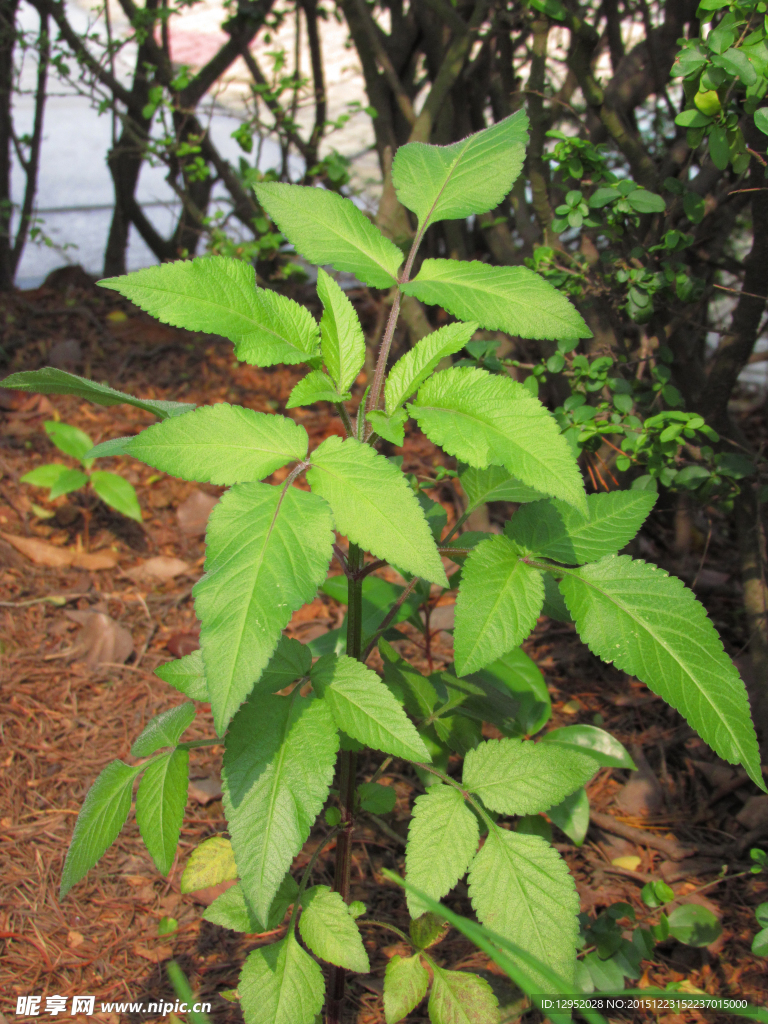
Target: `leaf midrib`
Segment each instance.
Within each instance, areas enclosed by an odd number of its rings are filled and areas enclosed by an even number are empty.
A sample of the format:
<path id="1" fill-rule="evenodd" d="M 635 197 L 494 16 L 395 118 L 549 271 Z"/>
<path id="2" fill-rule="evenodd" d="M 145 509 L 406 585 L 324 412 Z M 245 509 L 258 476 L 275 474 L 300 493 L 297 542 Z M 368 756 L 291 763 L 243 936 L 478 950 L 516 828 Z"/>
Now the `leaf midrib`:
<path id="1" fill-rule="evenodd" d="M 397 283 L 396 273 L 394 274 L 370 251 L 364 248 L 361 242 L 342 233 L 332 220 L 320 218 L 316 213 L 305 211 L 307 219 L 318 225 L 328 233 L 332 234 L 345 244 L 350 245 L 384 272 L 392 281 L 393 285 Z M 364 229 L 358 224 L 359 232 L 354 228 L 356 234 L 363 235 Z M 368 239 L 363 239 L 367 243 Z"/>
<path id="2" fill-rule="evenodd" d="M 507 575 L 504 585 L 500 588 L 493 605 L 485 619 L 481 630 L 477 631 L 475 642 L 470 650 L 470 652 L 464 660 L 464 665 L 470 662 L 472 657 L 479 646 L 480 640 L 484 634 L 491 619 L 496 613 L 498 607 L 506 593 L 515 574 L 518 570 L 518 566 L 521 564 L 519 559 L 515 559 L 514 553 L 511 550 L 504 553 L 508 555 L 513 559 L 511 571 Z M 466 582 L 466 572 L 465 574 L 465 584 Z M 517 605 L 515 609 L 517 614 Z"/>
<path id="3" fill-rule="evenodd" d="M 259 859 L 259 882 L 262 887 L 268 859 L 267 854 L 271 852 L 270 843 L 270 837 L 274 821 L 274 809 L 277 799 L 277 795 L 282 783 L 282 771 L 287 755 L 287 737 L 291 730 L 293 722 L 292 713 L 297 687 L 288 698 L 290 703 L 281 734 L 280 745 L 280 752 L 277 760 L 272 762 L 275 766 L 272 777 L 264 837 L 261 855 Z M 269 912 L 269 905 L 263 908 L 262 919 L 266 922 Z"/>
<path id="4" fill-rule="evenodd" d="M 563 575 L 573 577 L 594 590 L 611 603 L 631 620 L 637 622 L 645 631 L 667 654 L 679 667 L 687 679 L 691 681 L 699 694 L 706 699 L 708 705 L 715 711 L 717 720 L 724 726 L 731 737 L 737 749 L 742 751 L 743 757 L 747 758 L 741 742 L 736 736 L 730 724 L 718 712 L 718 706 L 709 696 L 698 682 L 695 676 L 681 659 L 670 650 L 666 642 L 656 636 L 654 632 L 640 616 L 634 616 L 620 601 L 574 570 L 562 570 Z"/>

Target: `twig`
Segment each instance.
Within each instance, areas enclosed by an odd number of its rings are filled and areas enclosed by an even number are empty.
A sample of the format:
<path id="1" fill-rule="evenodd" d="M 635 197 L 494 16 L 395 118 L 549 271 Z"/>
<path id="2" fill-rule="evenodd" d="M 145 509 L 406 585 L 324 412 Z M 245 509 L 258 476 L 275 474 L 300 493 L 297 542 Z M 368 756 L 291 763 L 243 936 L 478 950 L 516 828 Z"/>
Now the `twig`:
<path id="1" fill-rule="evenodd" d="M 679 861 L 695 855 L 699 851 L 697 846 L 683 846 L 676 840 L 668 840 L 643 830 L 621 823 L 610 815 L 592 811 L 590 815 L 590 823 L 611 833 L 617 835 L 641 845 L 649 846 L 662 852 L 671 860 Z"/>

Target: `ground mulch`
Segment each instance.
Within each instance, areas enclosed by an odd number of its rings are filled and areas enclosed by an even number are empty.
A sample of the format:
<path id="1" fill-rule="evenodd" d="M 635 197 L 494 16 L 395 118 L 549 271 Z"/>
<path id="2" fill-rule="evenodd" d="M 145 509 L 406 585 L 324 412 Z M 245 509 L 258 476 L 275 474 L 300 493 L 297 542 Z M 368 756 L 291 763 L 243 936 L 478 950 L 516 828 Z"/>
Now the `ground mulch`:
<path id="1" fill-rule="evenodd" d="M 56 897 L 66 849 L 82 799 L 99 771 L 113 758 L 128 759 L 131 744 L 151 716 L 178 703 L 178 694 L 154 675 L 155 667 L 196 647 L 197 625 L 190 590 L 202 573 L 203 536 L 181 530 L 177 509 L 197 493 L 216 497 L 222 489 L 178 481 L 128 459 L 103 460 L 135 485 L 145 517 L 142 527 L 77 494 L 44 503 L 41 491 L 18 482 L 23 473 L 56 457 L 41 424 L 55 416 L 88 432 L 95 442 L 135 432 L 153 417 L 125 405 L 107 409 L 67 397 L 26 395 L 0 390 L 0 533 L 92 554 L 101 552 L 114 567 L 99 570 L 34 564 L 8 540 L 0 539 L 0 610 L 2 710 L 0 714 L 0 985 L 3 1014 L 13 1018 L 17 995 L 94 995 L 97 1019 L 136 1021 L 150 1018 L 99 1012 L 101 1002 L 175 1000 L 164 966 L 173 957 L 218 1024 L 242 1020 L 238 1004 L 220 995 L 233 989 L 247 952 L 280 934 L 241 936 L 201 920 L 202 904 L 179 891 L 180 874 L 191 851 L 205 838 L 226 831 L 221 802 L 215 795 L 222 750 L 215 746 L 191 752 L 193 786 L 176 861 L 167 879 L 154 869 L 132 816 L 115 844 L 61 904 Z M 666 942 L 644 966 L 643 987 L 680 981 L 713 995 L 767 1002 L 766 962 L 750 954 L 756 904 L 768 900 L 767 876 L 730 877 L 748 867 L 747 851 L 738 846 L 749 829 L 735 818 L 758 789 L 713 757 L 677 714 L 642 685 L 594 659 L 569 626 L 543 618 L 525 647 L 544 673 L 551 694 L 554 725 L 600 722 L 628 747 L 642 749 L 660 782 L 661 804 L 651 818 L 619 809 L 628 773 L 603 768 L 588 787 L 593 810 L 642 831 L 630 841 L 594 827 L 580 850 L 556 830 L 555 838 L 576 879 L 585 912 L 593 915 L 614 901 L 627 901 L 647 920 L 639 890 L 648 879 L 668 879 L 677 896 L 703 902 L 722 919 L 723 935 L 704 950 Z M 53 355 L 63 367 L 143 396 L 204 403 L 230 400 L 260 411 L 281 411 L 302 370 L 286 367 L 259 369 L 235 362 L 229 342 L 160 325 L 118 297 L 75 276 L 52 287 L 10 296 L 0 311 L 7 372 L 46 365 Z M 660 511 L 632 552 L 679 570 L 708 606 L 733 657 L 743 647 L 733 546 L 714 516 L 696 519 L 688 561 L 674 551 L 674 511 Z M 402 871 L 407 817 L 419 784 L 406 765 L 395 761 L 381 781 L 395 787 L 398 801 L 383 830 L 368 818 L 361 823 L 353 861 L 353 898 L 366 902 L 370 916 L 408 930 L 403 894 L 381 875 L 382 867 Z M 350 985 L 349 1021 L 382 1024 L 382 974 L 390 957 L 407 951 L 391 932 L 364 928 L 373 972 Z M 89 660 L 76 613 L 97 610 L 129 633 L 134 651 L 125 663 Z M 523 1006 L 493 964 L 453 930 L 435 952 L 446 965 L 484 972 L 507 1007 L 503 1020 L 517 1020 Z M 288 633 L 306 641 L 340 624 L 344 609 L 323 595 L 294 615 Z M 428 653 L 414 627 L 402 624 L 400 650 L 425 671 L 451 661 L 451 635 L 437 629 Z M 406 470 L 426 479 L 447 459 L 416 433 L 399 450 Z M 311 447 L 342 428 L 323 408 L 289 411 L 310 433 Z M 163 583 L 130 571 L 157 557 L 181 559 L 186 568 Z M 369 335 L 381 321 L 379 300 L 364 292 L 353 295 Z M 688 861 L 671 861 L 654 841 L 665 839 L 699 849 Z M 448 484 L 432 492 L 454 522 L 459 500 Z M 318 860 L 314 881 L 332 884 L 332 845 Z M 326 830 L 320 824 L 294 864 L 299 874 Z M 188 736 L 213 736 L 211 713 L 202 710 Z M 465 887 L 459 886 L 447 902 L 461 912 L 470 913 Z M 663 1022 L 726 1019 L 723 1015 L 658 1015 Z M 642 858 L 635 871 L 610 862 L 630 852 Z M 157 936 L 163 917 L 177 918 L 178 930 L 170 936 Z M 361 773 L 369 779 L 382 758 L 368 754 Z M 490 525 L 510 509 L 490 508 Z M 409 1020 L 427 1021 L 423 1005 Z"/>

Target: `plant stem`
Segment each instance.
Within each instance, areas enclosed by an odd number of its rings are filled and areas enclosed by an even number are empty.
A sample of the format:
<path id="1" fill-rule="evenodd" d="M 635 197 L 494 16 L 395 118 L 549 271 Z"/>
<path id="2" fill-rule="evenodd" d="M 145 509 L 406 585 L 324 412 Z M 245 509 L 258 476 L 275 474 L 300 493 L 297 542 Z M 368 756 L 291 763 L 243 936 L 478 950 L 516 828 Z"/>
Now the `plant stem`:
<path id="1" fill-rule="evenodd" d="M 355 430 L 348 412 L 342 401 L 334 404 L 335 405 L 344 426 L 347 436 L 355 436 Z"/>
<path id="2" fill-rule="evenodd" d="M 352 838 L 354 825 L 354 804 L 357 760 L 355 751 L 342 750 L 339 757 L 338 770 L 339 805 L 343 825 L 337 839 L 334 887 L 346 903 L 350 903 L 350 879 Z M 362 648 L 362 578 L 355 576 L 363 568 L 364 552 L 355 544 L 350 543 L 347 561 L 348 565 L 348 607 L 346 652 L 348 656 L 360 660 Z M 336 965 L 332 973 L 326 1012 L 326 1024 L 339 1024 L 342 1005 L 344 999 L 346 970 Z"/>
<path id="3" fill-rule="evenodd" d="M 390 609 L 376 632 L 368 641 L 362 655 L 359 660 L 365 662 L 375 646 L 380 636 L 384 633 L 391 623 L 402 605 L 412 592 L 419 580 L 419 577 L 413 577 L 406 587 L 401 593 L 396 601 Z"/>
<path id="4" fill-rule="evenodd" d="M 469 509 L 463 513 L 463 515 L 458 519 L 445 538 L 440 541 L 440 546 L 445 547 L 454 536 L 469 517 L 473 509 Z"/>

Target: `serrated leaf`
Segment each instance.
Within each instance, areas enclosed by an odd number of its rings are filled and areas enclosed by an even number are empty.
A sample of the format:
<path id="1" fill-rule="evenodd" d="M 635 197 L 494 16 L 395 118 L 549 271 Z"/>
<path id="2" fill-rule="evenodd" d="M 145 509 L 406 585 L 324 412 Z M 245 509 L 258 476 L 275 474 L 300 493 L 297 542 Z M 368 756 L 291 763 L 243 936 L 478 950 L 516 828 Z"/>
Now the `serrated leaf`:
<path id="1" fill-rule="evenodd" d="M 318 354 L 319 326 L 306 308 L 274 291 L 256 288 L 254 267 L 247 262 L 222 256 L 206 256 L 149 267 L 124 276 L 100 280 L 99 285 L 117 291 L 162 322 L 186 329 L 225 336 L 234 343 L 237 359 L 260 366 L 301 363 Z"/>
<path id="2" fill-rule="evenodd" d="M 378 434 L 386 440 L 395 445 L 400 446 L 404 445 L 404 428 L 408 418 L 407 412 L 403 409 L 397 409 L 389 416 L 382 410 L 373 410 L 366 414 L 366 418 L 374 432 Z"/>
<path id="3" fill-rule="evenodd" d="M 321 370 L 314 370 L 295 384 L 290 394 L 286 405 L 286 409 L 310 405 L 322 401 L 337 403 L 342 400 L 345 396 L 339 394 L 330 377 Z"/>
<path id="4" fill-rule="evenodd" d="M 732 763 L 741 763 L 754 782 L 763 789 L 758 747 L 750 716 L 746 689 L 704 609 L 681 581 L 654 566 L 627 556 L 611 556 L 577 570 L 569 570 L 559 585 L 581 638 L 596 655 L 637 678 L 677 709 L 719 756 Z"/>
<path id="5" fill-rule="evenodd" d="M 317 587 L 325 577 L 332 552 L 333 537 L 331 511 L 321 497 L 293 488 L 275 487 L 259 483 L 238 484 L 225 493 L 213 510 L 208 521 L 205 575 L 194 587 L 195 609 L 202 624 L 200 639 L 216 729 L 222 736 L 231 718 L 267 666 L 284 627 L 294 611 L 315 597 Z"/>
<path id="6" fill-rule="evenodd" d="M 306 476 L 312 490 L 326 500 L 332 509 L 337 530 L 368 551 L 406 571 L 447 587 L 447 578 L 433 538 L 414 494 L 401 471 L 385 457 L 353 438 L 342 441 L 338 436 L 330 436 L 311 455 L 312 465 Z"/>
<path id="7" fill-rule="evenodd" d="M 571 984 L 573 978 L 578 927 L 579 897 L 573 880 L 564 861 L 551 846 L 539 837 L 512 832 L 494 826 L 472 864 L 469 875 L 469 894 L 474 909 L 483 924 L 516 944 Z M 549 991 L 548 980 L 520 960 L 512 956 L 534 982 L 541 986 L 538 991 Z"/>
<path id="8" fill-rule="evenodd" d="M 485 979 L 468 972 L 446 970 L 432 963 L 433 977 L 429 1003 L 429 1013 L 432 1024 L 497 1024 L 499 1017 L 499 1005 L 489 983 Z"/>
<path id="9" fill-rule="evenodd" d="M 341 394 L 346 393 L 354 382 L 365 361 L 365 340 L 358 316 L 348 298 L 333 278 L 320 268 L 317 280 L 317 292 L 324 308 L 320 325 L 321 333 L 321 348 L 324 364 Z"/>
<path id="10" fill-rule="evenodd" d="M 52 443 L 61 451 L 78 459 L 82 460 L 87 452 L 93 447 L 93 443 L 88 434 L 78 428 L 60 421 L 46 421 L 43 425 L 45 431 Z"/>
<path id="11" fill-rule="evenodd" d="M 314 1024 L 316 1016 L 322 1008 L 325 986 L 321 967 L 301 948 L 292 929 L 283 940 L 253 950 L 247 958 L 240 975 L 238 990 L 246 1024 Z"/>
<path id="12" fill-rule="evenodd" d="M 464 763 L 462 785 L 477 795 L 489 809 L 505 815 L 535 814 L 549 809 L 592 778 L 598 767 L 593 758 L 564 746 L 537 743 L 510 738 L 485 741 L 467 753 Z"/>
<path id="13" fill-rule="evenodd" d="M 461 676 L 477 671 L 519 645 L 532 631 L 541 612 L 544 598 L 544 586 L 541 573 L 521 560 L 517 547 L 505 537 L 497 535 L 482 542 L 473 549 L 463 566 L 461 582 L 456 603 L 454 639 L 456 671 Z"/>
<path id="14" fill-rule="evenodd" d="M 202 915 L 204 920 L 232 930 L 248 934 L 258 934 L 278 927 L 282 922 L 289 906 L 294 902 L 298 892 L 298 885 L 290 874 L 286 874 L 273 901 L 265 925 L 260 921 L 246 900 L 241 884 L 237 882 L 213 901 Z"/>
<path id="15" fill-rule="evenodd" d="M 131 749 L 131 755 L 135 757 L 147 757 L 162 747 L 175 746 L 183 733 L 195 718 L 196 711 L 194 703 L 185 703 L 163 712 L 151 719 L 133 745 Z"/>
<path id="16" fill-rule="evenodd" d="M 47 367 L 36 371 L 25 371 L 5 377 L 3 381 L 3 387 L 44 394 L 70 394 L 103 406 L 126 404 L 149 411 L 161 419 L 181 415 L 195 408 L 194 404 L 150 399 L 142 399 L 126 394 L 94 381 L 51 367 Z"/>
<path id="17" fill-rule="evenodd" d="M 490 127 L 451 145 L 437 146 L 414 141 L 398 148 L 392 167 L 392 179 L 399 201 L 417 215 L 421 232 L 436 221 L 466 218 L 472 214 L 483 213 L 496 207 L 509 192 L 522 167 L 528 135 L 528 116 L 521 110 Z"/>
<path id="18" fill-rule="evenodd" d="M 426 380 L 442 359 L 459 351 L 467 344 L 478 327 L 476 323 L 454 323 L 435 331 L 423 338 L 394 364 L 387 377 L 384 390 L 386 413 L 391 416 L 404 401 L 417 391 L 420 385 Z M 405 147 L 401 147 L 398 153 L 402 152 Z"/>
<path id="19" fill-rule="evenodd" d="M 423 965 L 419 954 L 404 958 L 396 953 L 388 963 L 385 970 L 383 999 L 386 1024 L 396 1024 L 409 1014 L 419 1004 L 426 994 L 429 983 L 429 973 Z"/>
<path id="20" fill-rule="evenodd" d="M 194 700 L 205 702 L 210 700 L 207 687 L 201 650 L 197 650 L 187 655 L 157 667 L 154 672 L 159 678 Z"/>
<path id="21" fill-rule="evenodd" d="M 467 513 L 483 504 L 493 501 L 501 501 L 517 503 L 535 502 L 541 500 L 543 496 L 541 493 L 515 479 L 503 466 L 491 465 L 484 469 L 468 467 L 460 475 L 459 480 L 468 500 Z"/>
<path id="22" fill-rule="evenodd" d="M 479 838 L 478 818 L 466 805 L 461 793 L 452 787 L 442 784 L 429 786 L 428 792 L 415 800 L 406 849 L 406 876 L 409 882 L 432 898 L 439 899 L 448 893 L 465 873 L 477 849 Z M 413 919 L 429 909 L 410 891 L 407 896 L 408 908 Z"/>
<path id="23" fill-rule="evenodd" d="M 130 811 L 133 783 L 136 777 L 142 770 L 142 766 L 130 766 L 119 760 L 113 760 L 101 773 L 89 790 L 77 818 L 62 874 L 59 898 L 63 899 L 69 891 L 96 863 L 116 839 Z"/>
<path id="24" fill-rule="evenodd" d="M 285 636 L 281 636 L 275 651 L 259 681 L 259 687 L 261 691 L 273 693 L 285 687 L 296 680 L 309 674 L 312 658 L 309 648 L 299 641 Z"/>
<path id="25" fill-rule="evenodd" d="M 96 445 L 87 452 L 85 458 L 93 460 L 104 457 L 110 457 L 123 455 L 128 453 L 128 447 L 135 435 L 114 438 Z M 190 406 L 189 411 L 193 410 L 194 406 Z"/>
<path id="26" fill-rule="evenodd" d="M 408 407 L 426 435 L 448 453 L 479 469 L 485 469 L 490 465 L 501 465 L 523 483 L 543 493 L 562 499 L 586 515 L 587 507 L 582 477 L 568 443 L 554 419 L 541 403 L 519 382 L 472 367 L 455 367 L 436 374 L 421 387 L 416 401 Z"/>
<path id="27" fill-rule="evenodd" d="M 551 700 L 544 677 L 536 664 L 522 649 L 518 648 L 506 654 L 471 678 L 496 686 L 504 692 L 510 694 L 517 706 L 516 719 L 519 729 L 518 734 L 535 734 L 544 726 L 551 716 Z"/>
<path id="28" fill-rule="evenodd" d="M 567 746 L 587 754 L 601 766 L 614 767 L 630 770 L 638 770 L 625 747 L 609 733 L 602 729 L 592 725 L 582 724 L 552 730 L 541 737 L 542 741 Z"/>
<path id="29" fill-rule="evenodd" d="M 357 973 L 369 973 L 370 966 L 359 929 L 340 894 L 323 885 L 318 885 L 307 890 L 302 897 L 302 910 L 298 929 L 304 942 L 320 959 Z"/>
<path id="30" fill-rule="evenodd" d="M 493 330 L 502 330 L 514 336 L 542 340 L 575 341 L 593 336 L 582 317 L 566 297 L 538 274 L 524 267 L 510 267 L 494 266 L 476 261 L 462 261 L 446 259 L 425 259 L 416 278 L 400 287 L 404 294 L 412 295 L 428 304 L 441 306 L 461 320 L 478 322 L 481 327 Z"/>
<path id="31" fill-rule="evenodd" d="M 332 779 L 339 740 L 328 707 L 322 700 L 301 697 L 296 687 L 288 697 L 256 693 L 233 720 L 227 735 L 223 766 L 224 804 L 241 881 L 246 897 L 261 920 L 265 920 L 274 897 L 293 859 L 301 848 L 325 801 Z"/>
<path id="32" fill-rule="evenodd" d="M 105 471 L 94 470 L 91 474 L 90 481 L 94 490 L 101 500 L 122 514 L 138 522 L 142 522 L 142 516 L 137 496 L 134 487 L 126 480 L 117 474 Z"/>
<path id="33" fill-rule="evenodd" d="M 382 660 L 384 671 L 384 680 L 397 699 L 417 720 L 428 717 L 439 702 L 438 694 L 432 682 L 415 669 L 397 653 L 385 639 L 381 638 L 377 644 Z"/>
<path id="34" fill-rule="evenodd" d="M 262 479 L 287 463 L 303 459 L 307 455 L 308 439 L 306 430 L 287 417 L 259 412 L 225 403 L 200 408 L 185 416 L 156 424 L 136 435 L 126 447 L 128 453 L 148 465 L 186 480 L 225 485 Z"/>
<path id="35" fill-rule="evenodd" d="M 395 284 L 403 256 L 397 246 L 382 234 L 352 201 L 328 190 L 272 182 L 256 184 L 255 189 L 259 201 L 282 232 L 305 259 L 317 265 L 330 265 L 336 270 L 354 273 L 364 283 L 377 288 L 388 288 Z"/>
<path id="36" fill-rule="evenodd" d="M 312 668 L 310 675 L 313 686 L 329 709 L 338 728 L 364 745 L 406 759 L 418 761 L 429 761 L 429 754 L 415 728 L 388 688 L 375 673 L 356 660 L 345 655 L 328 654 L 319 659 Z"/>
<path id="37" fill-rule="evenodd" d="M 547 557 L 566 564 L 573 565 L 596 560 L 621 549 L 635 536 L 656 502 L 657 493 L 645 490 L 631 490 L 587 495 L 588 514 L 587 519 L 564 502 L 551 499 L 529 504 L 518 510 L 505 527 L 505 534 L 528 553 Z"/>
<path id="38" fill-rule="evenodd" d="M 238 874 L 231 841 L 223 836 L 214 836 L 199 844 L 191 854 L 184 869 L 180 882 L 180 891 L 184 894 L 236 879 Z"/>
<path id="39" fill-rule="evenodd" d="M 136 798 L 136 817 L 143 840 L 158 870 L 162 875 L 167 875 L 172 867 L 178 843 L 186 805 L 188 782 L 189 750 L 177 748 L 148 765 L 141 779 Z"/>

